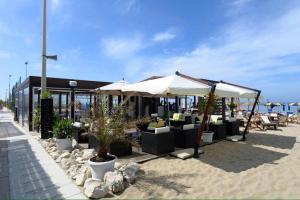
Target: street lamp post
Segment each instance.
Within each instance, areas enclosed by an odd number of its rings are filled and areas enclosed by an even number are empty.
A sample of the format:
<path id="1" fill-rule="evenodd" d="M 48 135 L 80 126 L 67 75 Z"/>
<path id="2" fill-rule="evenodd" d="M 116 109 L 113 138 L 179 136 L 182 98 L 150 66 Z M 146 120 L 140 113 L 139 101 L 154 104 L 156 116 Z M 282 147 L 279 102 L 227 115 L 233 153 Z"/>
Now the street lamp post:
<path id="1" fill-rule="evenodd" d="M 42 45 L 42 69 L 41 86 L 41 95 L 42 93 L 42 96 L 46 89 L 46 7 L 47 1 L 45 0 L 43 0 L 43 28 Z"/>
<path id="2" fill-rule="evenodd" d="M 28 61 L 26 61 L 25 64 L 25 80 L 27 77 L 27 69 Z"/>
<path id="3" fill-rule="evenodd" d="M 9 75 L 9 90 L 8 94 L 9 92 L 8 96 L 9 95 L 8 99 L 9 98 L 8 100 L 10 104 L 11 100 L 11 96 L 10 87 L 10 83 L 12 75 Z"/>

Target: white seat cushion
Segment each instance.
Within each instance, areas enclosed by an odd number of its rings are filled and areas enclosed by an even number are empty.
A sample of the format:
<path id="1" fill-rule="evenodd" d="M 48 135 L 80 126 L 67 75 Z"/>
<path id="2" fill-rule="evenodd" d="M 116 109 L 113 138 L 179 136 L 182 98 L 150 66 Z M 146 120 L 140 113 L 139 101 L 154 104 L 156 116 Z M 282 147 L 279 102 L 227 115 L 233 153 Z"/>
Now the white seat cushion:
<path id="1" fill-rule="evenodd" d="M 183 130 L 187 130 L 194 129 L 195 128 L 195 124 L 185 124 L 187 125 L 183 125 Z"/>
<path id="2" fill-rule="evenodd" d="M 73 125 L 75 127 L 80 128 L 82 123 L 78 122 L 74 122 Z"/>
<path id="3" fill-rule="evenodd" d="M 155 128 L 155 134 L 163 133 L 170 132 L 170 127 L 164 127 L 160 128 Z"/>

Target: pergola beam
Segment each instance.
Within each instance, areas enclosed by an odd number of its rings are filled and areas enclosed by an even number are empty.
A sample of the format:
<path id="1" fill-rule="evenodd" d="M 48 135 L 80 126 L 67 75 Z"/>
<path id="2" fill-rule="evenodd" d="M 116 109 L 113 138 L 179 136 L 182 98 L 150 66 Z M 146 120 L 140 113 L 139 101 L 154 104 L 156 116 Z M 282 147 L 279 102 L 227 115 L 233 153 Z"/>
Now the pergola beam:
<path id="1" fill-rule="evenodd" d="M 252 108 L 252 110 L 250 114 L 249 118 L 247 122 L 247 124 L 244 131 L 243 136 L 243 141 L 247 140 L 246 139 L 246 134 L 248 130 L 250 125 L 251 119 L 254 114 L 256 106 L 258 103 L 259 98 L 261 93 L 262 92 L 258 90 L 258 93 L 255 100 L 254 104 Z"/>

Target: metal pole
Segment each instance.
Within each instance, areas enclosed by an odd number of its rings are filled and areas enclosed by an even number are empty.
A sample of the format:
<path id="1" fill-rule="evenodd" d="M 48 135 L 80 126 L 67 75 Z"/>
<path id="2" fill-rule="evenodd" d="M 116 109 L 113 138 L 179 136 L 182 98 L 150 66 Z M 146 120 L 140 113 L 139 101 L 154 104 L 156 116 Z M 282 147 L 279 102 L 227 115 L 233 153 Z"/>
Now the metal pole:
<path id="1" fill-rule="evenodd" d="M 243 134 L 243 141 L 247 140 L 246 139 L 246 136 L 245 136 L 250 125 L 251 119 L 254 114 L 255 108 L 258 102 L 261 92 L 262 91 L 258 91 L 258 93 L 253 106 L 252 109 L 251 113 L 249 117 L 248 121 Z"/>
<path id="2" fill-rule="evenodd" d="M 199 155 L 198 150 L 201 142 L 201 138 L 207 121 L 208 119 L 208 111 L 214 97 L 215 89 L 216 89 L 216 85 L 215 84 L 211 86 L 211 90 L 209 94 L 208 101 L 207 99 L 207 104 L 205 109 L 203 118 L 201 124 L 200 128 L 198 130 L 197 139 L 196 143 L 194 147 L 194 153 L 193 157 L 195 158 L 199 158 Z"/>
<path id="3" fill-rule="evenodd" d="M 25 62 L 25 80 L 27 77 L 27 68 L 28 62 Z"/>
<path id="4" fill-rule="evenodd" d="M 8 96 L 9 100 L 8 100 L 10 104 L 11 99 L 11 95 L 10 86 L 11 76 L 13 75 L 9 75 L 9 93 L 8 91 L 9 98 Z"/>
<path id="5" fill-rule="evenodd" d="M 47 1 L 45 0 L 43 0 L 43 28 L 42 45 L 42 69 L 41 86 L 41 93 L 43 94 L 45 92 L 46 88 L 46 7 Z"/>

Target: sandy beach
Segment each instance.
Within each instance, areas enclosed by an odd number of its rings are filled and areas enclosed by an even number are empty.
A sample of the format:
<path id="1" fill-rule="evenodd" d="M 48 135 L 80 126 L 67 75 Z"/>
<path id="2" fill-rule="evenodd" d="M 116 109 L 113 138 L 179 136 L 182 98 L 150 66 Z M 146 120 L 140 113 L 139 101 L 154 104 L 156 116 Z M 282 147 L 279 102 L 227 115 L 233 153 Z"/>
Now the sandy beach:
<path id="1" fill-rule="evenodd" d="M 265 132 L 259 131 L 252 131 L 247 136 L 247 142 L 235 142 L 223 141 L 216 144 L 205 146 L 204 149 L 205 153 L 198 159 L 181 160 L 173 157 L 164 157 L 141 164 L 143 172 L 139 176 L 137 182 L 124 191 L 121 195 L 116 196 L 116 198 L 223 198 L 300 198 L 300 125 L 291 124 L 287 127 L 281 127 L 278 131 L 269 130 Z"/>

